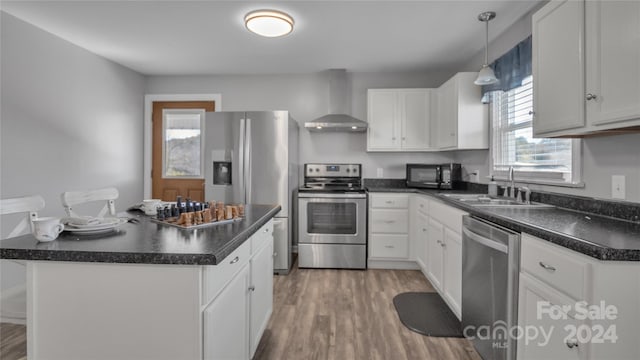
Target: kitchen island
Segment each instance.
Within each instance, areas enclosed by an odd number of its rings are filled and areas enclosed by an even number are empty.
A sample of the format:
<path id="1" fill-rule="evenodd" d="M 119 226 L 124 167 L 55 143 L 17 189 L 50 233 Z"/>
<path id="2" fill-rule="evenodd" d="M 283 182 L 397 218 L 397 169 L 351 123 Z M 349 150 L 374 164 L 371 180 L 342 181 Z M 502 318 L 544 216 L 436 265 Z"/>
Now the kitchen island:
<path id="1" fill-rule="evenodd" d="M 90 237 L 65 234 L 51 243 L 39 243 L 30 234 L 0 242 L 0 258 L 27 260 L 27 342 L 29 359 L 196 359 L 223 358 L 248 359 L 253 355 L 272 311 L 273 237 L 273 218 L 281 207 L 268 205 L 247 205 L 243 219 L 234 223 L 186 230 L 151 222 L 147 216 L 130 213 L 125 215 L 137 221 L 124 224 L 115 232 Z"/>

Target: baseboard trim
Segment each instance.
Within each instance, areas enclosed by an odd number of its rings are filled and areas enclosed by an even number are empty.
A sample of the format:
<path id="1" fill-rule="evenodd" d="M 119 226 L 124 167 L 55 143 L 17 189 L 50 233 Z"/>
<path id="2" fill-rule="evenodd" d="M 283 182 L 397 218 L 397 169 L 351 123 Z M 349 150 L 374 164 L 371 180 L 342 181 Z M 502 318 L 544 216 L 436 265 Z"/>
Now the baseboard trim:
<path id="1" fill-rule="evenodd" d="M 420 268 L 415 261 L 403 260 L 373 260 L 369 259 L 368 262 L 368 269 L 385 269 L 406 270 L 420 270 Z"/>

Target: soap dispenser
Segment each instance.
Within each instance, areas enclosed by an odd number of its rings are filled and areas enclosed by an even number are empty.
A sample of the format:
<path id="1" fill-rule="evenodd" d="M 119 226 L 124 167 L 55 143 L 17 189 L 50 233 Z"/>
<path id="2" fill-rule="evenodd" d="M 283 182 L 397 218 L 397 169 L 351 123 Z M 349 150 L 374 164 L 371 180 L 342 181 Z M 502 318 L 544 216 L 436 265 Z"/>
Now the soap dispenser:
<path id="1" fill-rule="evenodd" d="M 492 174 L 491 180 L 488 185 L 488 195 L 491 196 L 498 196 L 498 185 L 494 180 L 494 178 Z"/>

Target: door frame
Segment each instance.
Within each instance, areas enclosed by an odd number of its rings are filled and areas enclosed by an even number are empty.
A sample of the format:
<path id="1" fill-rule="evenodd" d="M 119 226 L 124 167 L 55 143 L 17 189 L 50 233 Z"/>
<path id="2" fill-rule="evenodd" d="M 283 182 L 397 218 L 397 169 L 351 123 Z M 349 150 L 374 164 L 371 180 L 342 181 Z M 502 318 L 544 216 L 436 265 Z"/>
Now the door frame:
<path id="1" fill-rule="evenodd" d="M 143 194 L 144 198 L 151 198 L 152 190 L 152 178 L 151 174 L 152 168 L 152 116 L 153 102 L 160 101 L 215 101 L 215 111 L 222 111 L 222 95 L 218 93 L 216 94 L 145 94 L 144 101 L 144 128 L 143 151 L 144 155 L 143 162 Z"/>

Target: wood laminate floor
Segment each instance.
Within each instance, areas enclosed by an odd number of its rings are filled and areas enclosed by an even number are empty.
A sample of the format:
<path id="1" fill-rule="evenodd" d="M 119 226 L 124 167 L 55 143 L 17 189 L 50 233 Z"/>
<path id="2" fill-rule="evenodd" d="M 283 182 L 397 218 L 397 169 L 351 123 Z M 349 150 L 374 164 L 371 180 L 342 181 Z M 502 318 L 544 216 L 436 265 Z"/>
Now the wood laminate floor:
<path id="1" fill-rule="evenodd" d="M 274 312 L 253 360 L 282 359 L 383 359 L 387 360 L 416 359 L 481 359 L 468 340 L 460 338 L 440 338 L 428 337 L 411 331 L 402 325 L 392 302 L 394 296 L 402 292 L 417 291 L 435 291 L 420 271 L 394 270 L 335 270 L 301 269 L 295 267 L 289 275 L 274 277 Z"/>
<path id="2" fill-rule="evenodd" d="M 399 293 L 411 291 L 434 291 L 430 284 L 419 271 L 393 270 L 335 270 L 301 269 L 295 267 L 288 276 L 274 276 L 274 311 L 253 360 L 271 360 L 334 359 L 338 360 L 369 359 L 399 360 L 404 359 L 469 359 L 480 360 L 479 356 L 467 340 L 459 338 L 431 338 L 412 332 L 401 324 L 392 302 L 393 297 Z M 0 360 L 26 360 L 26 326 L 2 323 L 0 327 Z"/>

